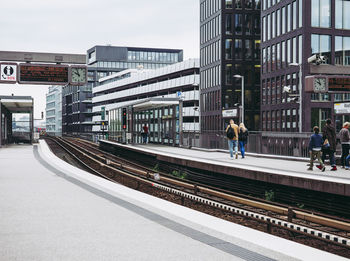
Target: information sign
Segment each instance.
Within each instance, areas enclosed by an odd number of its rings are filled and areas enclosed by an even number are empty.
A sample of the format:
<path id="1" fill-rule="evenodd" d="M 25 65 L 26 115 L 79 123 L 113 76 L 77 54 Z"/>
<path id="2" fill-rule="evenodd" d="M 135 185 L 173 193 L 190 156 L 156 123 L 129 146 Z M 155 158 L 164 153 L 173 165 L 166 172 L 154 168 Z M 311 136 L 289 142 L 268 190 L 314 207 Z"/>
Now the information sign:
<path id="1" fill-rule="evenodd" d="M 0 66 L 0 82 L 5 83 L 16 83 L 17 81 L 17 64 L 15 63 L 1 63 Z"/>
<path id="2" fill-rule="evenodd" d="M 233 109 L 229 110 L 223 110 L 222 113 L 222 117 L 225 118 L 233 117 L 237 117 L 237 109 Z"/>
<path id="3" fill-rule="evenodd" d="M 335 104 L 334 105 L 334 110 L 336 114 L 349 114 L 350 112 L 350 103 L 337 103 Z"/>
<path id="4" fill-rule="evenodd" d="M 69 80 L 69 65 L 65 65 L 31 64 L 19 64 L 19 83 L 28 84 L 46 84 L 51 85 L 49 84 L 63 85 L 68 84 Z"/>
<path id="5" fill-rule="evenodd" d="M 346 92 L 350 91 L 350 77 L 334 76 L 328 76 L 328 91 L 333 92 Z"/>

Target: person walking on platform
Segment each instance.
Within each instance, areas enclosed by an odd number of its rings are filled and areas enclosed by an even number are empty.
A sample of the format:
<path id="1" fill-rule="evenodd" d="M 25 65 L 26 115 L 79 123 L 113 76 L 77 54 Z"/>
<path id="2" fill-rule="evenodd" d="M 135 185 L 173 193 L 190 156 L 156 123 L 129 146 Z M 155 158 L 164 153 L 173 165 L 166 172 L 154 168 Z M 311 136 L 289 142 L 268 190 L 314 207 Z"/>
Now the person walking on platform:
<path id="1" fill-rule="evenodd" d="M 323 138 L 324 142 L 323 147 L 324 147 L 322 157 L 323 162 L 324 162 L 326 154 L 328 154 L 330 159 L 331 169 L 331 171 L 336 171 L 337 169 L 335 161 L 335 157 L 334 154 L 336 150 L 336 135 L 335 128 L 331 125 L 332 123 L 331 119 L 327 119 L 326 123 L 323 129 Z M 321 168 L 320 164 L 317 168 Z"/>
<path id="2" fill-rule="evenodd" d="M 341 144 L 342 148 L 341 162 L 342 168 L 345 168 L 345 160 L 347 157 L 349 153 L 350 145 L 350 134 L 348 129 L 350 125 L 350 123 L 349 122 L 345 122 L 343 125 L 343 127 L 339 133 L 340 139 Z"/>
<path id="3" fill-rule="evenodd" d="M 143 135 L 142 133 L 143 137 L 143 143 L 147 144 L 145 143 L 147 143 L 148 133 L 148 128 L 147 124 L 144 124 L 143 129 Z"/>
<path id="4" fill-rule="evenodd" d="M 231 159 L 233 159 L 233 148 L 235 151 L 235 158 L 238 159 L 238 138 L 239 130 L 238 125 L 236 125 L 232 119 L 231 119 L 229 124 L 226 129 L 226 134 L 228 139 L 228 143 L 230 154 Z"/>
<path id="5" fill-rule="evenodd" d="M 310 160 L 310 165 L 308 169 L 308 170 L 312 171 L 313 169 L 313 164 L 315 157 L 317 158 L 320 164 L 320 169 L 323 171 L 325 171 L 325 167 L 321 158 L 321 152 L 323 143 L 323 139 L 321 135 L 319 133 L 319 128 L 320 127 L 316 126 L 313 128 L 314 134 L 310 136 L 309 146 Z"/>
<path id="6" fill-rule="evenodd" d="M 239 134 L 238 136 L 239 140 L 239 144 L 242 158 L 245 158 L 245 145 L 247 144 L 248 138 L 248 131 L 245 126 L 244 123 L 240 123 L 239 130 Z"/>

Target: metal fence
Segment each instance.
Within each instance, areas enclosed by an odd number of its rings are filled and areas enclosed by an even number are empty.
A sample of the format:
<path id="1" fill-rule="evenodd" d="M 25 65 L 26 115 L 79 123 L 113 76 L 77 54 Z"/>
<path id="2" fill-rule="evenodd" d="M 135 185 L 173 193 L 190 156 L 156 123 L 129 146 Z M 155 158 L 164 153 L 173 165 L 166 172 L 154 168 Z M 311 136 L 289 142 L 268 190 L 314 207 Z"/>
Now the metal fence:
<path id="1" fill-rule="evenodd" d="M 280 133 L 268 132 L 249 132 L 247 147 L 246 151 L 261 154 L 268 154 L 301 157 L 308 157 L 308 145 L 311 133 Z M 210 149 L 228 150 L 227 138 L 225 132 L 212 132 L 201 132 L 185 133 L 183 136 L 183 146 L 193 147 L 193 146 Z"/>

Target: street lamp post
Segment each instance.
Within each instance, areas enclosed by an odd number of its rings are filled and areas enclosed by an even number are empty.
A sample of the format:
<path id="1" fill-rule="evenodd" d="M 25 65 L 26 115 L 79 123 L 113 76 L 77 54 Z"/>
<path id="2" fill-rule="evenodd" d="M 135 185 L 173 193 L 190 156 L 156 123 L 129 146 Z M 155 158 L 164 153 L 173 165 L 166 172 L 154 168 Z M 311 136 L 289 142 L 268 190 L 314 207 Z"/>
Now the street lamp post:
<path id="1" fill-rule="evenodd" d="M 302 133 L 302 113 L 303 113 L 302 109 L 303 93 L 302 76 L 302 64 L 295 63 L 291 63 L 288 65 L 293 66 L 298 66 L 299 68 L 299 133 Z"/>
<path id="2" fill-rule="evenodd" d="M 241 114 L 242 119 L 241 122 L 244 123 L 244 76 L 240 75 L 235 75 L 232 77 L 237 78 L 241 78 L 242 91 L 241 100 L 242 111 Z"/>

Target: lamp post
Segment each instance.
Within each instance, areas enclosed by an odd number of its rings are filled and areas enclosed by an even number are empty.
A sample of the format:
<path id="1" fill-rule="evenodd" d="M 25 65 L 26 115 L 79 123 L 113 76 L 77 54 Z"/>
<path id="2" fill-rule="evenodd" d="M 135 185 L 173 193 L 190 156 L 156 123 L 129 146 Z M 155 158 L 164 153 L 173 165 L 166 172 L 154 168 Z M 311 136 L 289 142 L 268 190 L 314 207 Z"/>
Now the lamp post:
<path id="1" fill-rule="evenodd" d="M 288 65 L 293 66 L 298 66 L 299 68 L 299 133 L 302 133 L 302 107 L 303 95 L 302 74 L 302 64 L 295 63 L 291 63 Z"/>
<path id="2" fill-rule="evenodd" d="M 235 75 L 232 77 L 237 78 L 241 78 L 242 91 L 241 100 L 242 111 L 241 113 L 242 121 L 240 122 L 244 123 L 244 76 L 240 75 Z"/>

